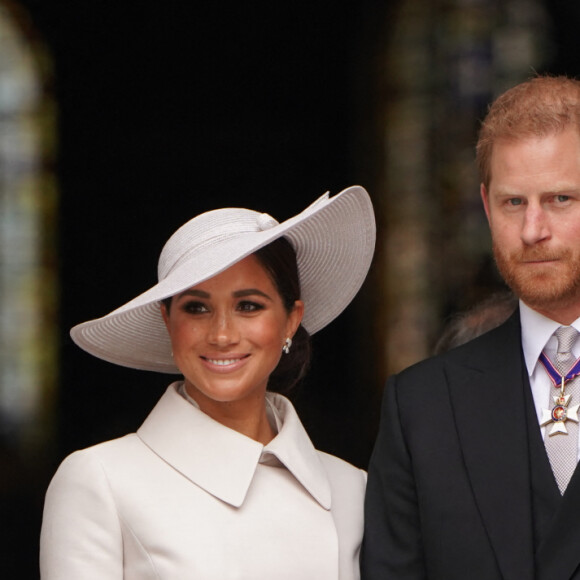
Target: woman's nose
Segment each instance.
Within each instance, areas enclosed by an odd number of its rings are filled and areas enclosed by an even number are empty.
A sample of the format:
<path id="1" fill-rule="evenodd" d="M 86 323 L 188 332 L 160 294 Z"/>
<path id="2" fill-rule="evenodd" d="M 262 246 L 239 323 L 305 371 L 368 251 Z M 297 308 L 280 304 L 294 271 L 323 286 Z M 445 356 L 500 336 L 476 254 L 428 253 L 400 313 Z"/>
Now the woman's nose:
<path id="1" fill-rule="evenodd" d="M 226 346 L 237 343 L 239 340 L 239 331 L 231 314 L 225 313 L 216 313 L 212 319 L 211 325 L 208 338 L 209 342 L 218 346 Z"/>

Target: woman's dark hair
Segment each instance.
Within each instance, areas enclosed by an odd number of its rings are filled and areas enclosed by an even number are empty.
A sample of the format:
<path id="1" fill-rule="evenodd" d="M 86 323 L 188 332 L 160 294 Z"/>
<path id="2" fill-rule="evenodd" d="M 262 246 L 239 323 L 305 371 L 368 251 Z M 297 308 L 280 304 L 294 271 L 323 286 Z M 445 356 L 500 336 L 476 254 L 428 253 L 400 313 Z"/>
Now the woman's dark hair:
<path id="1" fill-rule="evenodd" d="M 296 300 L 301 298 L 300 283 L 295 250 L 286 238 L 281 237 L 253 253 L 269 275 L 281 297 L 285 310 L 289 313 L 294 309 Z M 292 345 L 288 354 L 282 354 L 280 361 L 270 376 L 268 384 L 268 390 L 287 394 L 305 375 L 309 367 L 311 355 L 311 346 L 310 335 L 301 324 L 292 339 Z M 169 313 L 172 297 L 161 300 Z"/>
<path id="2" fill-rule="evenodd" d="M 295 306 L 295 302 L 301 298 L 300 283 L 295 250 L 289 241 L 282 236 L 258 250 L 254 254 L 271 278 L 281 297 L 286 310 L 289 314 Z M 270 376 L 268 384 L 269 390 L 281 393 L 288 393 L 305 375 L 309 366 L 311 354 L 310 335 L 300 323 L 297 331 L 292 339 L 292 345 L 288 354 L 283 353 L 279 363 Z"/>

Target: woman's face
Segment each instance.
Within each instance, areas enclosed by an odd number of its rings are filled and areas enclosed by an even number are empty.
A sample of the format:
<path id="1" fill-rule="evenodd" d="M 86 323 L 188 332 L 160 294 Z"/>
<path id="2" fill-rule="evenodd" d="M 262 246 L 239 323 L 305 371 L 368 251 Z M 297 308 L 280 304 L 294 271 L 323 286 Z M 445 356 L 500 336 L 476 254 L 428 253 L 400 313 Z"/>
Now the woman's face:
<path id="1" fill-rule="evenodd" d="M 252 399 L 263 399 L 270 374 L 278 364 L 285 339 L 294 335 L 302 319 L 303 304 L 298 300 L 292 312 L 288 313 L 273 282 L 257 258 L 251 255 L 216 276 L 173 297 L 169 311 L 162 305 L 162 312 L 171 340 L 175 363 L 184 376 L 188 392 L 203 409 L 206 402 L 230 403 Z"/>

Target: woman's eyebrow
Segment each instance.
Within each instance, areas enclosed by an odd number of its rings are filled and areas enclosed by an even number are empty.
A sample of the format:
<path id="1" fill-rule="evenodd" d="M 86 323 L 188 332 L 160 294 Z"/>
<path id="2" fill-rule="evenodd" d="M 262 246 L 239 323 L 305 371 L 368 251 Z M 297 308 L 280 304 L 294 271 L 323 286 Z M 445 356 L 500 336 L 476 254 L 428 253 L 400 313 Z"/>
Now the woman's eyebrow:
<path id="1" fill-rule="evenodd" d="M 210 294 L 206 292 L 199 290 L 193 289 L 189 289 L 179 294 L 179 297 L 187 296 L 191 296 L 196 297 L 208 299 L 210 298 Z"/>
<path id="2" fill-rule="evenodd" d="M 232 292 L 235 298 L 240 298 L 255 295 L 261 296 L 269 300 L 273 300 L 269 295 L 258 289 L 254 288 L 247 289 L 243 289 Z M 211 297 L 210 293 L 200 290 L 194 289 L 190 289 L 183 292 L 177 296 L 182 297 L 188 296 L 202 298 L 206 299 L 210 299 Z"/>
<path id="3" fill-rule="evenodd" d="M 248 297 L 246 296 L 258 295 L 263 297 L 269 300 L 273 300 L 269 295 L 258 289 L 251 288 L 249 289 L 245 289 L 236 291 L 232 294 L 235 298 Z"/>

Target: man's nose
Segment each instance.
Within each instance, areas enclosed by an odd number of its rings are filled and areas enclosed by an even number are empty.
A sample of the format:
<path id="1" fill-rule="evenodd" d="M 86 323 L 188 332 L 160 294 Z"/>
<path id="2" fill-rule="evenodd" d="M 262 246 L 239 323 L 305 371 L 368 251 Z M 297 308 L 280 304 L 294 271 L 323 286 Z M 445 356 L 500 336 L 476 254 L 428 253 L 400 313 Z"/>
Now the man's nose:
<path id="1" fill-rule="evenodd" d="M 533 245 L 550 237 L 549 219 L 545 211 L 540 204 L 529 204 L 526 210 L 522 227 L 521 236 L 522 241 L 527 245 Z"/>

